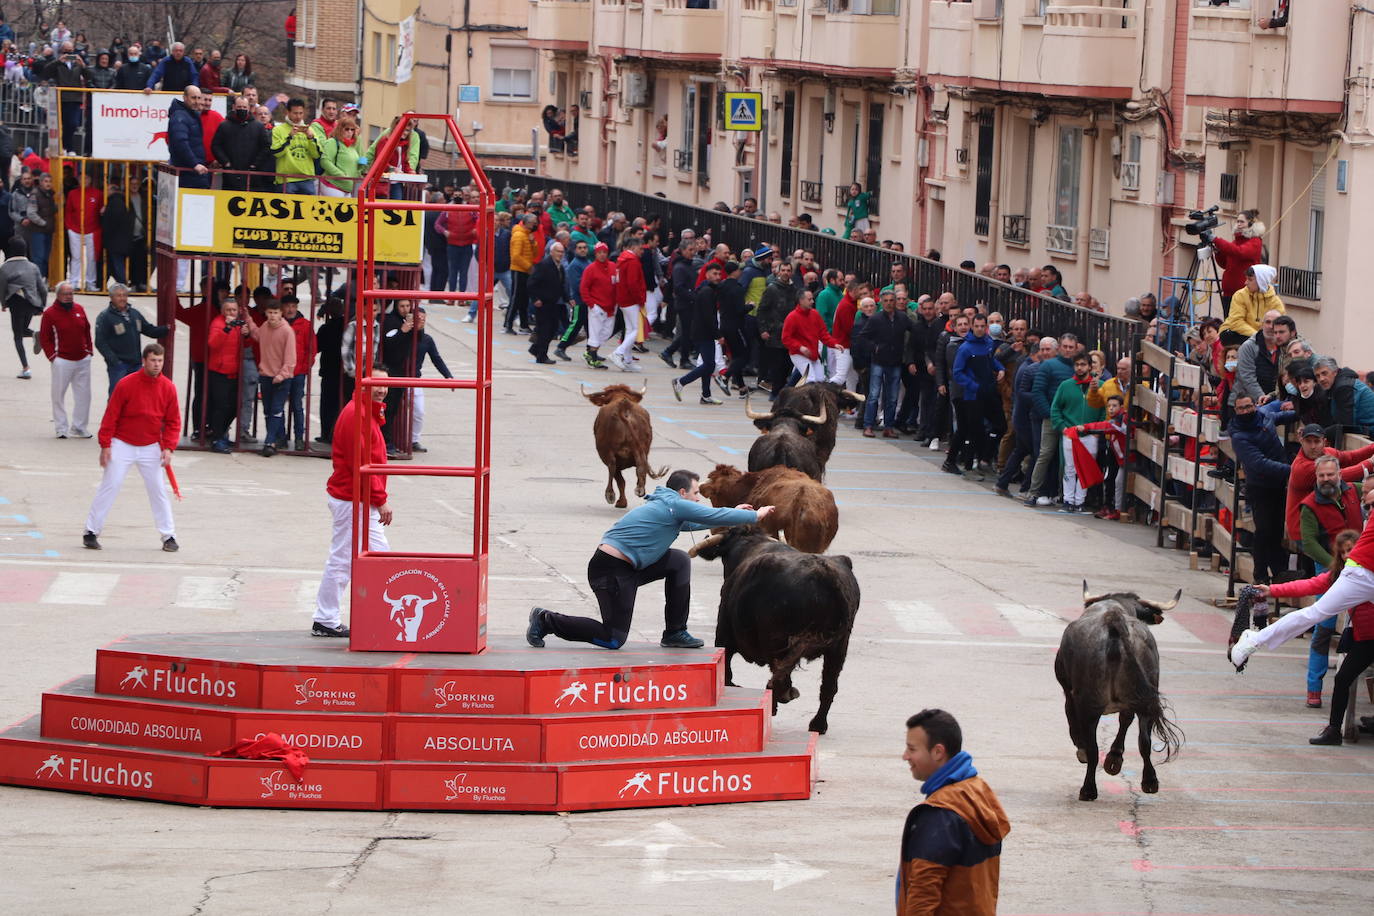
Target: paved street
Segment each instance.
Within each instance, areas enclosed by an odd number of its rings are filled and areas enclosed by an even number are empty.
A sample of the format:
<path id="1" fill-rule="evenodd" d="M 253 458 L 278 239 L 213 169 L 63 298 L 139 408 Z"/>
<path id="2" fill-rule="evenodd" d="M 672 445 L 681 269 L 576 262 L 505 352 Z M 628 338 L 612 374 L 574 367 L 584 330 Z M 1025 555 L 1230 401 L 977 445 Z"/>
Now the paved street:
<path id="1" fill-rule="evenodd" d="M 1229 617 L 1209 604 L 1225 588 L 1222 576 L 1187 570 L 1187 554 L 1155 549 L 1153 530 L 1027 509 L 938 470 L 936 454 L 907 441 L 866 440 L 845 423 L 826 478 L 842 510 L 834 552 L 851 555 L 864 596 L 810 801 L 549 816 L 214 810 L 0 786 L 0 862 L 9 912 L 230 914 L 272 909 L 302 913 L 371 914 L 402 905 L 410 912 L 877 913 L 891 911 L 901 822 L 920 795 L 901 759 L 905 717 L 925 706 L 942 706 L 960 718 L 974 762 L 1001 798 L 1013 825 L 1002 856 L 1002 914 L 1320 914 L 1368 912 L 1374 844 L 1374 740 L 1341 748 L 1308 747 L 1325 714 L 1303 707 L 1305 642 L 1256 660 L 1238 677 L 1222 657 Z M 29 382 L 14 380 L 11 354 L 0 387 L 5 443 L 0 480 L 0 718 L 12 723 L 37 713 L 41 691 L 92 670 L 96 648 L 125 633 L 306 628 L 328 537 L 324 460 L 183 452 L 174 460 L 185 499 L 176 505 L 180 554 L 161 554 L 138 477 L 129 477 L 96 554 L 80 549 L 82 522 L 99 478 L 96 442 L 52 438 L 45 361 Z M 519 634 L 531 605 L 594 613 L 583 573 L 598 534 L 621 514 L 602 502 L 604 476 L 590 437 L 594 410 L 577 388 L 641 378 L 569 364 L 535 367 L 521 337 L 497 336 L 490 621 L 494 633 Z M 1130 750 L 1120 777 L 1099 774 L 1100 800 L 1076 801 L 1083 768 L 1075 760 L 1051 663 L 1063 625 L 1079 614 L 1082 579 L 1095 589 L 1129 588 L 1162 602 L 1182 586 L 1185 600 L 1155 632 L 1162 655 L 1162 687 L 1188 737 L 1181 756 L 1159 769 L 1160 794 L 1139 794 L 1139 758 Z M 655 437 L 651 463 L 706 471 L 718 461 L 743 465 L 753 431 L 738 401 L 716 408 L 674 401 L 662 363 L 644 358 Z M 467 536 L 467 486 L 393 478 L 394 547 L 460 549 Z M 424 440 L 433 463 L 468 463 L 470 401 L 466 393 L 430 391 Z M 471 371 L 475 331 L 436 305 L 429 327 L 454 372 Z M 719 564 L 694 561 L 693 631 L 711 638 Z M 775 731 L 801 731 L 815 710 L 819 663 L 797 678 L 802 698 L 779 711 Z M 658 640 L 658 591 L 642 594 L 632 639 Z M 736 663 L 740 684 L 761 688 L 765 670 Z M 96 365 L 92 429 L 104 404 L 104 366 Z"/>

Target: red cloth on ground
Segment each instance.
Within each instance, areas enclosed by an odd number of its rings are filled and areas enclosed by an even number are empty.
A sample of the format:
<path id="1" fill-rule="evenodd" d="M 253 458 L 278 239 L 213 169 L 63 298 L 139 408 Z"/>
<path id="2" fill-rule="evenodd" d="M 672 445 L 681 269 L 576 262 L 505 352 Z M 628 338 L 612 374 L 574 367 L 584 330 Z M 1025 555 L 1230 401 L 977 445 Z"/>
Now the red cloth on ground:
<path id="1" fill-rule="evenodd" d="M 1075 472 L 1082 487 L 1086 489 L 1101 483 L 1104 478 L 1095 456 L 1083 445 L 1075 428 L 1069 427 L 1064 430 L 1063 435 L 1071 441 Z"/>
<path id="2" fill-rule="evenodd" d="M 98 440 L 101 448 L 110 448 L 114 437 L 133 446 L 144 446 L 160 442 L 162 450 L 176 450 L 181 424 L 176 385 L 162 373 L 152 377 L 142 368 L 118 381 L 109 398 L 98 433 Z"/>
<path id="3" fill-rule="evenodd" d="M 285 741 L 283 737 L 276 733 L 268 733 L 257 739 L 242 738 L 229 748 L 210 753 L 208 756 L 227 758 L 279 760 L 283 762 L 296 781 L 300 781 L 310 761 L 305 752 Z"/>

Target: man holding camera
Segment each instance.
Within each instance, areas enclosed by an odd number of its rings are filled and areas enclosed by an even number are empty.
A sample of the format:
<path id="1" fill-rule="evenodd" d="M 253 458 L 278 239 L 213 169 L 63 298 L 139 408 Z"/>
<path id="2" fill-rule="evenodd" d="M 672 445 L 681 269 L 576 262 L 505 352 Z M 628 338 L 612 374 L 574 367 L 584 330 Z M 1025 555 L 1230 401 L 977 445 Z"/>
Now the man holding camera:
<path id="1" fill-rule="evenodd" d="M 286 121 L 273 127 L 271 138 L 271 152 L 276 156 L 276 171 L 282 175 L 281 188 L 282 193 L 315 194 L 315 164 L 320 156 L 320 148 L 316 138 L 305 122 L 305 102 L 300 99 L 291 99 L 287 102 Z"/>
<path id="2" fill-rule="evenodd" d="M 76 54 L 72 41 L 64 41 L 61 45 L 59 54 L 48 70 L 47 76 L 59 89 L 62 129 L 62 147 L 68 156 L 75 155 L 77 150 L 75 135 L 82 124 L 82 94 L 78 92 L 62 92 L 63 89 L 80 89 L 86 86 L 86 68 L 80 57 Z"/>

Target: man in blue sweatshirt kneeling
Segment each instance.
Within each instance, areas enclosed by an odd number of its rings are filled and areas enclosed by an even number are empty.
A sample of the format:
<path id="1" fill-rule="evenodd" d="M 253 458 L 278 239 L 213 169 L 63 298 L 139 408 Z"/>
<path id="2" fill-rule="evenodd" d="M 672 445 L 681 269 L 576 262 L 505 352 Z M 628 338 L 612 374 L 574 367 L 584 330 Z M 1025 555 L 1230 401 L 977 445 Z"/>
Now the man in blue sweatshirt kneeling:
<path id="1" fill-rule="evenodd" d="M 699 475 L 689 470 L 677 470 L 638 507 L 626 513 L 602 538 L 588 565 L 588 582 L 598 601 L 602 620 L 564 615 L 537 606 L 530 613 L 526 639 L 531 646 L 543 648 L 545 635 L 553 634 L 567 641 L 589 643 L 608 649 L 619 649 L 628 638 L 638 587 L 660 579 L 665 579 L 665 627 L 660 645 L 666 648 L 700 648 L 705 644 L 686 630 L 690 596 L 690 562 L 686 552 L 670 547 L 680 532 L 756 523 L 771 513 L 774 507 L 713 508 L 700 504 Z"/>

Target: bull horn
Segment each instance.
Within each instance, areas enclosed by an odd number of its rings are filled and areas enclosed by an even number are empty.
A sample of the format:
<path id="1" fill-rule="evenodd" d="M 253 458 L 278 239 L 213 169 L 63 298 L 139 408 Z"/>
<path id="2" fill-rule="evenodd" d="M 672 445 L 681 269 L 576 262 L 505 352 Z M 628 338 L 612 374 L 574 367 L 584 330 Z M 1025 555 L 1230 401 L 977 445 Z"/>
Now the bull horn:
<path id="1" fill-rule="evenodd" d="M 774 415 L 771 411 L 767 413 L 761 413 L 752 411 L 750 404 L 750 400 L 751 394 L 747 394 L 745 400 L 746 415 L 749 419 L 754 420 L 772 419 Z"/>
<path id="2" fill-rule="evenodd" d="M 805 422 L 817 425 L 825 425 L 827 417 L 827 405 L 823 402 L 821 406 L 821 410 L 820 414 L 815 416 L 809 415 L 802 415 L 800 419 Z"/>
<path id="3" fill-rule="evenodd" d="M 1102 599 L 1106 595 L 1094 595 L 1090 593 L 1085 579 L 1083 581 L 1083 596 L 1084 606 L 1086 607 Z"/>
<path id="4" fill-rule="evenodd" d="M 691 546 L 687 552 L 689 557 L 694 558 L 698 556 L 699 551 L 707 547 L 720 543 L 725 538 L 725 533 L 711 535 L 699 542 Z"/>
<path id="5" fill-rule="evenodd" d="M 642 386 L 640 394 L 643 396 L 648 393 L 647 392 L 648 387 L 647 382 L 647 378 Z"/>
<path id="6" fill-rule="evenodd" d="M 850 396 L 855 399 L 861 404 L 866 402 L 866 396 L 857 392 L 850 392 Z"/>
<path id="7" fill-rule="evenodd" d="M 1158 603 L 1141 599 L 1141 603 L 1149 607 L 1162 613 L 1173 610 L 1178 605 L 1181 598 L 1182 590 L 1178 589 L 1173 599 L 1165 603 Z"/>
<path id="8" fill-rule="evenodd" d="M 579 391 L 580 395 L 586 398 L 588 397 L 585 391 L 584 383 L 579 382 Z"/>

